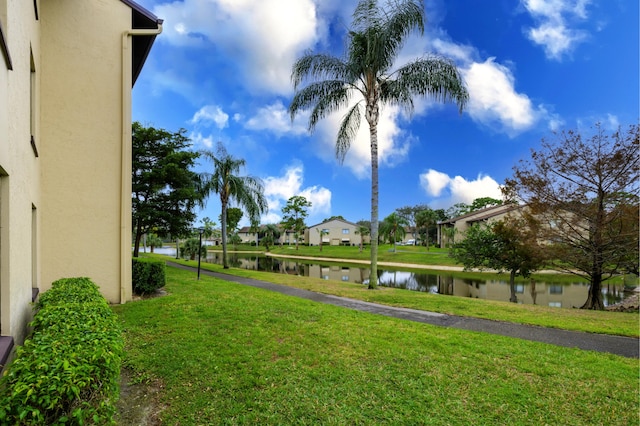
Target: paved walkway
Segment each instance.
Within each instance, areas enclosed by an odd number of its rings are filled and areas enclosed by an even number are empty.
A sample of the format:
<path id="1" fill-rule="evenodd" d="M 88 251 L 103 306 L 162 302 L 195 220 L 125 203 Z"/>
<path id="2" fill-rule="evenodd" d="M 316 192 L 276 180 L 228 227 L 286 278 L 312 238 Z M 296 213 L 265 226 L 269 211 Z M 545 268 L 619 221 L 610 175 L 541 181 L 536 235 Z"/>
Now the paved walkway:
<path id="1" fill-rule="evenodd" d="M 631 358 L 640 358 L 639 340 L 635 338 L 579 332 L 474 318 L 457 316 L 425 311 L 387 306 L 373 303 L 324 294 L 248 278 L 240 277 L 201 269 L 201 275 L 206 275 L 241 284 L 277 292 L 318 302 L 381 315 L 435 325 L 488 333 L 557 345 L 601 352 L 605 352 Z M 196 272 L 196 268 L 181 265 L 168 261 L 167 265 Z"/>

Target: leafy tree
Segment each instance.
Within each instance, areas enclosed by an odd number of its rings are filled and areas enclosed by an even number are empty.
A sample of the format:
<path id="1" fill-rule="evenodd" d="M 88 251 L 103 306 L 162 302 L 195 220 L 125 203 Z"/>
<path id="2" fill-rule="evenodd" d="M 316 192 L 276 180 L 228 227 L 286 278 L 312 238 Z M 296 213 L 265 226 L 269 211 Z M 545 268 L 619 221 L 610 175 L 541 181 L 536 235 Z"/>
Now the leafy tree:
<path id="1" fill-rule="evenodd" d="M 408 226 L 413 237 L 421 239 L 423 244 L 425 243 L 426 239 L 421 235 L 420 230 L 417 225 L 417 218 L 420 213 L 426 211 L 431 211 L 428 205 L 424 204 L 418 204 L 414 206 L 406 206 L 396 209 L 395 212 L 401 216 L 406 219 Z"/>
<path id="2" fill-rule="evenodd" d="M 190 141 L 184 134 L 187 130 L 181 129 L 175 133 L 151 127 L 145 127 L 135 121 L 132 125 L 132 219 L 134 235 L 134 257 L 138 257 L 141 238 L 152 230 L 160 236 L 180 237 L 188 234 L 195 219 L 194 207 L 202 204 L 203 198 L 198 174 L 191 170 L 199 154 L 189 151 Z"/>
<path id="3" fill-rule="evenodd" d="M 462 111 L 468 99 L 468 94 L 462 77 L 452 60 L 435 56 L 425 56 L 393 70 L 398 55 L 408 36 L 416 30 L 422 35 L 424 31 L 424 6 L 422 0 L 396 0 L 386 8 L 381 7 L 376 0 L 360 0 L 354 12 L 352 27 L 348 34 L 348 44 L 346 56 L 342 58 L 308 52 L 295 62 L 292 72 L 292 79 L 296 92 L 289 108 L 292 120 L 300 111 L 310 108 L 309 131 L 313 130 L 320 119 L 348 107 L 338 131 L 336 146 L 336 156 L 342 163 L 351 143 L 355 140 L 363 114 L 369 126 L 372 192 L 371 201 L 371 270 L 369 288 L 377 287 L 378 221 L 378 138 L 377 130 L 381 106 L 393 105 L 404 107 L 410 114 L 413 110 L 413 97 L 417 95 L 429 97 L 437 101 L 454 101 Z M 300 89 L 304 80 L 309 84 Z"/>
<path id="4" fill-rule="evenodd" d="M 431 210 L 428 205 L 424 204 L 418 204 L 414 206 L 406 206 L 399 208 L 395 210 L 397 214 L 405 218 L 408 223 L 408 227 L 409 226 L 415 229 L 417 220 L 416 218 L 419 213 L 426 210 Z"/>
<path id="5" fill-rule="evenodd" d="M 277 225 L 273 224 L 266 224 L 261 231 L 263 235 L 261 239 L 261 244 L 265 246 L 267 252 L 269 251 L 269 247 L 275 245 L 275 243 L 280 237 L 280 230 Z"/>
<path id="6" fill-rule="evenodd" d="M 290 230 L 294 232 L 294 236 L 296 240 L 295 246 L 298 251 L 298 242 L 306 227 L 304 219 L 308 216 L 307 208 L 310 208 L 312 204 L 305 197 L 297 195 L 299 196 L 293 196 L 287 200 L 287 205 L 282 210 L 283 216 L 282 223 L 286 230 Z"/>
<path id="7" fill-rule="evenodd" d="M 430 229 L 434 227 L 437 221 L 437 216 L 435 211 L 430 209 L 426 209 L 418 212 L 415 216 L 416 229 L 420 237 L 422 244 L 426 246 L 428 251 L 430 245 L 429 240 L 430 242 L 429 233 Z"/>
<path id="8" fill-rule="evenodd" d="M 323 223 L 329 221 L 338 219 L 341 220 L 346 221 L 346 220 L 343 216 L 339 215 L 335 215 L 337 216 L 332 216 L 324 220 L 323 219 Z"/>
<path id="9" fill-rule="evenodd" d="M 245 164 L 245 159 L 237 159 L 229 155 L 222 144 L 218 144 L 217 152 L 203 151 L 202 155 L 213 162 L 213 173 L 203 173 L 203 187 L 206 194 L 215 193 L 219 195 L 221 204 L 221 215 L 223 258 L 223 269 L 229 269 L 227 253 L 227 226 L 228 222 L 227 215 L 229 201 L 233 200 L 240 206 L 245 208 L 251 221 L 259 221 L 259 216 L 267 211 L 267 203 L 264 193 L 262 181 L 257 178 L 249 176 L 238 176 L 239 171 Z"/>
<path id="10" fill-rule="evenodd" d="M 205 238 L 209 238 L 215 234 L 215 229 L 216 223 L 211 220 L 210 218 L 206 217 L 204 217 L 201 221 L 203 225 L 204 232 L 203 233 L 203 237 Z"/>
<path id="11" fill-rule="evenodd" d="M 457 217 L 466 214 L 470 206 L 465 203 L 460 202 L 455 204 L 447 209 L 445 213 L 446 214 L 446 218 L 449 219 Z"/>
<path id="12" fill-rule="evenodd" d="M 573 130 L 556 133 L 557 141 L 553 142 L 543 139 L 540 150 L 532 150 L 531 159 L 519 163 L 514 169 L 513 178 L 507 179 L 504 192 L 509 199 L 517 198 L 525 201 L 533 214 L 542 224 L 540 236 L 549 242 L 548 250 L 555 260 L 554 267 L 587 278 L 590 282 L 588 296 L 582 308 L 587 309 L 604 309 L 601 288 L 604 281 L 628 268 L 629 253 L 637 253 L 639 241 L 637 229 L 638 215 L 638 183 L 640 158 L 638 151 L 640 137 L 637 125 L 631 125 L 625 134 L 621 129 L 607 135 L 600 124 L 596 124 L 593 135 L 585 137 Z"/>
<path id="13" fill-rule="evenodd" d="M 524 219 L 508 216 L 503 220 L 487 225 L 476 224 L 467 230 L 464 240 L 454 245 L 450 254 L 459 262 L 463 264 L 466 270 L 476 268 L 482 270 L 487 268 L 496 270 L 500 273 L 506 270 L 510 273 L 509 281 L 511 293 L 510 301 L 517 302 L 515 290 L 515 276 L 527 277 L 542 265 L 543 259 L 543 252 L 536 239 L 537 228 L 534 223 L 527 223 Z"/>
<path id="14" fill-rule="evenodd" d="M 472 204 L 467 209 L 466 213 L 468 213 L 490 207 L 499 206 L 503 204 L 503 201 L 501 200 L 489 197 L 481 197 L 473 200 Z"/>
<path id="15" fill-rule="evenodd" d="M 363 251 L 364 243 L 364 238 L 369 235 L 370 235 L 370 225 L 369 221 L 361 221 L 357 222 L 357 227 L 355 233 L 356 235 L 360 235 L 360 240 L 359 251 L 361 252 Z"/>
<path id="16" fill-rule="evenodd" d="M 396 249 L 396 242 L 401 240 L 405 238 L 406 232 L 405 227 L 408 226 L 408 222 L 406 219 L 395 212 L 393 212 L 384 219 L 381 224 L 380 229 L 380 233 L 386 240 L 390 241 L 393 245 L 393 251 L 397 250 Z"/>
<path id="17" fill-rule="evenodd" d="M 236 207 L 228 207 L 227 210 L 226 222 L 227 224 L 227 231 L 228 235 L 233 235 L 237 231 L 239 223 L 243 216 L 243 213 L 241 209 Z M 221 222 L 222 220 L 220 215 Z"/>

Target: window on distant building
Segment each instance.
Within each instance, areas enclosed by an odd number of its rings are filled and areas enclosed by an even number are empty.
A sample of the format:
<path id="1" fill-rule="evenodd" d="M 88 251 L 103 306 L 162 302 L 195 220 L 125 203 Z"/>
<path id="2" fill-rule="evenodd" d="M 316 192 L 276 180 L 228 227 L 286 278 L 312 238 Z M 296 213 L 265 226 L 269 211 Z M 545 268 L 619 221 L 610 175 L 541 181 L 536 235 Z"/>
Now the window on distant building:
<path id="1" fill-rule="evenodd" d="M 346 229 L 342 229 L 342 234 L 349 234 L 349 229 L 345 228 Z"/>
<path id="2" fill-rule="evenodd" d="M 549 294 L 563 294 L 563 286 L 561 285 L 550 285 L 549 288 Z"/>

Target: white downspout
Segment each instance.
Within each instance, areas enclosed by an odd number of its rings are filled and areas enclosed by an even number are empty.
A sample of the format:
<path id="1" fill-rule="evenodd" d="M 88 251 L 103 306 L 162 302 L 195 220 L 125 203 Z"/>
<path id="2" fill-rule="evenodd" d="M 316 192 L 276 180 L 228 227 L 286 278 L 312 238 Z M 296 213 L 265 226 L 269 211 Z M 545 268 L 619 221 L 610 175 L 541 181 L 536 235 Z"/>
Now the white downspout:
<path id="1" fill-rule="evenodd" d="M 132 29 L 122 33 L 122 84 L 121 127 L 122 131 L 121 140 L 121 191 L 120 228 L 121 254 L 120 303 L 124 303 L 131 298 L 131 235 L 132 231 L 131 218 L 132 209 L 131 202 L 132 174 L 131 166 L 132 162 L 131 107 L 132 75 L 132 56 L 130 36 L 150 36 L 159 35 L 162 31 L 162 24 L 158 23 L 158 29 Z"/>

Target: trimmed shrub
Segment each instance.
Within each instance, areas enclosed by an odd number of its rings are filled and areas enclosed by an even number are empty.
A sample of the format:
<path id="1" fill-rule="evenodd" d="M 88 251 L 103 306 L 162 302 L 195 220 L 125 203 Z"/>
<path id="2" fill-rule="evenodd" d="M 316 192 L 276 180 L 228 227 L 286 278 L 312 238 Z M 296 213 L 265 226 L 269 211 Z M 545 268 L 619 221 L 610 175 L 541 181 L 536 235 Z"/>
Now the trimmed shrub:
<path id="1" fill-rule="evenodd" d="M 165 263 L 159 260 L 142 258 L 133 258 L 132 268 L 133 290 L 134 293 L 140 295 L 149 294 L 164 286 L 166 282 Z"/>
<path id="2" fill-rule="evenodd" d="M 117 318 L 99 292 L 97 286 L 87 278 L 62 279 L 53 283 L 52 289 L 42 294 L 38 304 L 39 310 L 32 321 L 33 333 L 17 351 L 15 359 L 0 382 L 0 424 L 24 425 L 97 424 L 114 424 L 115 406 L 119 393 L 118 387 L 123 346 L 123 339 Z"/>

